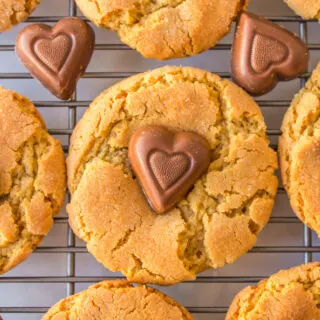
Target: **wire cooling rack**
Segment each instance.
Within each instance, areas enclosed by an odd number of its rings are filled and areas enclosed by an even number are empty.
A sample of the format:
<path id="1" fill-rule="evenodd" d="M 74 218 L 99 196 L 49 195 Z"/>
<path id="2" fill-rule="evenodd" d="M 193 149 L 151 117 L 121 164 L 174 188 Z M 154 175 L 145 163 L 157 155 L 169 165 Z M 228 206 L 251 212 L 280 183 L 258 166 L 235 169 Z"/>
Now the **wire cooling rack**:
<path id="1" fill-rule="evenodd" d="M 60 139 L 67 154 L 69 139 L 78 120 L 91 101 L 99 92 L 122 79 L 143 71 L 167 64 L 178 64 L 196 66 L 216 73 L 225 78 L 230 78 L 229 64 L 232 35 L 228 36 L 214 48 L 196 57 L 165 62 L 144 59 L 137 53 L 121 43 L 112 32 L 96 28 L 97 42 L 94 56 L 87 72 L 79 83 L 72 100 L 67 102 L 57 100 L 45 91 L 18 62 L 14 52 L 14 38 L 24 24 L 11 31 L 0 35 L 0 85 L 16 90 L 32 99 L 43 115 L 48 125 L 50 133 Z M 280 184 L 275 208 L 269 224 L 259 237 L 256 247 L 234 264 L 218 270 L 210 270 L 203 273 L 194 281 L 160 289 L 177 300 L 189 309 L 197 320 L 224 319 L 227 308 L 235 294 L 246 285 L 255 283 L 280 269 L 320 259 L 320 242 L 314 233 L 302 225 L 292 212 L 286 194 Z M 7 274 L 0 278 L 0 312 L 5 320 L 37 320 L 52 304 L 101 280 L 120 278 L 122 274 L 112 273 L 101 266 L 88 254 L 83 242 L 77 240 L 68 225 L 65 209 L 55 219 L 55 226 L 43 243 L 28 260 Z M 320 26 L 317 22 L 307 21 L 297 17 L 283 4 L 282 0 L 254 0 L 249 9 L 285 26 L 300 35 L 301 39 L 309 45 L 311 59 L 309 70 L 297 80 L 279 84 L 274 91 L 258 100 L 266 120 L 272 147 L 276 150 L 282 117 L 293 96 L 304 84 L 320 57 Z M 77 10 L 73 0 L 43 0 L 43 5 L 26 23 L 55 23 L 65 16 L 82 16 Z"/>

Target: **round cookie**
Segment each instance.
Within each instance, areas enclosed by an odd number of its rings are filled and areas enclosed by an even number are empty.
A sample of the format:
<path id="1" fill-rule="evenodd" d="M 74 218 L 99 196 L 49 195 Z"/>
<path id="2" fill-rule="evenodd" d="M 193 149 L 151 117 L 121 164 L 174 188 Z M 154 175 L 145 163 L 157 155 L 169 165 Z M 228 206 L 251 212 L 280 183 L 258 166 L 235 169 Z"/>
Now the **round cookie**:
<path id="1" fill-rule="evenodd" d="M 234 299 L 229 309 L 226 320 L 258 320 L 262 319 L 267 320 L 309 320 L 320 319 L 320 313 L 319 306 L 320 300 L 319 296 L 320 288 L 320 262 L 298 266 L 287 270 L 283 270 L 260 282 L 255 286 L 249 286 L 242 290 Z"/>
<path id="2" fill-rule="evenodd" d="M 66 178 L 64 155 L 60 143 L 50 136 L 40 115 L 34 106 L 29 100 L 15 92 L 0 87 L 0 194 L 1 198 L 0 209 L 0 273 L 6 272 L 28 257 L 49 231 L 53 224 L 53 217 L 60 209 L 64 201 Z"/>
<path id="3" fill-rule="evenodd" d="M 319 64 L 304 88 L 296 95 L 292 102 L 290 107 L 286 113 L 282 125 L 282 135 L 279 140 L 279 152 L 281 172 L 283 183 L 288 193 L 292 207 L 300 219 L 320 235 L 320 150 L 319 146 L 320 142 L 320 94 L 319 90 L 320 82 L 320 64 Z"/>
<path id="4" fill-rule="evenodd" d="M 40 2 L 42 0 L 0 0 L 0 32 L 11 29 L 13 26 L 25 21 Z"/>
<path id="5" fill-rule="evenodd" d="M 86 16 L 98 26 L 116 31 L 123 42 L 140 52 L 145 58 L 155 58 L 161 60 L 195 55 L 212 47 L 225 35 L 229 32 L 231 23 L 238 14 L 246 5 L 248 0 L 168 0 L 150 1 L 134 0 L 126 0 L 122 1 L 114 0 L 75 0 L 85 16 Z"/>
<path id="6" fill-rule="evenodd" d="M 192 320 L 193 318 L 184 308 L 171 298 L 154 289 L 144 286 L 135 287 L 126 281 L 104 281 L 90 287 L 86 290 L 62 300 L 49 310 L 42 320 L 60 320 L 65 319 L 74 320 L 97 319 L 109 320 L 118 319 L 124 319 L 147 320 L 153 319 L 180 320 Z"/>
<path id="7" fill-rule="evenodd" d="M 320 20 L 320 0 L 284 0 L 296 13 L 306 19 L 315 19 Z"/>
<path id="8" fill-rule="evenodd" d="M 72 198 L 67 208 L 70 223 L 75 233 L 87 243 L 88 250 L 109 269 L 123 272 L 132 282 L 171 284 L 196 278 L 196 274 L 208 268 L 217 268 L 234 261 L 254 246 L 258 234 L 268 221 L 272 209 L 277 188 L 277 179 L 274 172 L 277 167 L 276 153 L 270 148 L 263 117 L 258 106 L 250 96 L 234 84 L 215 75 L 195 68 L 165 67 L 132 77 L 103 92 L 92 104 L 78 124 L 72 136 L 67 164 L 68 170 L 68 183 Z M 195 184 L 192 190 L 169 212 L 160 216 L 152 210 L 141 190 L 128 162 L 128 143 L 133 134 L 141 126 L 162 125 L 175 132 L 191 131 L 205 138 L 210 146 L 212 159 L 209 169 Z"/>

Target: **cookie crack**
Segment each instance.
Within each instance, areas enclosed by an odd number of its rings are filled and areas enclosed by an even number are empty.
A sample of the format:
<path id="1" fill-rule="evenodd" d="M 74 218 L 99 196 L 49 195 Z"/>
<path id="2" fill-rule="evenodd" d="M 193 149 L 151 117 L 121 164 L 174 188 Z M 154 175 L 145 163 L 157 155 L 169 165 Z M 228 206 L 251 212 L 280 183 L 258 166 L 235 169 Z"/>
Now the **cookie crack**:
<path id="1" fill-rule="evenodd" d="M 189 45 L 190 45 L 190 50 L 189 50 L 183 46 L 182 47 L 183 52 L 184 50 L 184 55 L 187 56 L 189 56 L 195 53 L 194 50 L 193 42 L 193 38 L 191 36 L 187 25 L 185 28 L 182 28 L 177 25 L 175 26 L 187 37 Z M 186 21 L 187 20 L 182 19 L 182 18 L 179 13 L 177 16 L 180 21 L 181 21 L 184 26 Z"/>
<path id="2" fill-rule="evenodd" d="M 123 247 L 129 242 L 131 234 L 132 235 L 136 230 L 136 226 L 134 229 L 130 229 L 126 231 L 123 237 L 119 239 L 117 243 L 114 248 L 112 248 L 111 252 L 112 254 L 117 253 L 115 252 L 119 250 Z"/>
<path id="3" fill-rule="evenodd" d="M 43 236 L 41 235 L 33 234 L 28 230 L 24 205 L 27 201 L 29 204 L 31 200 L 37 193 L 41 193 L 44 197 L 44 201 L 50 203 L 51 208 L 58 208 L 58 203 L 51 194 L 46 194 L 40 189 L 35 187 L 35 182 L 37 181 L 38 169 L 38 164 L 41 160 L 42 157 L 46 155 L 50 148 L 50 144 L 41 140 L 43 128 L 38 128 L 32 137 L 23 143 L 18 149 L 13 151 L 17 154 L 17 156 L 15 168 L 10 173 L 12 183 L 9 194 L 2 194 L 0 197 L 1 204 L 8 203 L 11 207 L 13 219 L 18 231 L 17 239 L 8 245 L 0 249 L 0 273 L 7 271 L 5 267 L 9 260 L 13 250 L 16 250 L 14 246 L 20 241 L 22 246 L 27 247 L 34 250 Z M 20 237 L 23 233 L 23 243 Z M 40 155 L 38 150 L 35 149 L 41 149 Z M 30 188 L 26 188 L 26 186 L 30 186 Z"/>
<path id="4" fill-rule="evenodd" d="M 102 12 L 99 4 L 97 0 L 88 0 L 89 2 L 94 4 L 99 15 L 100 14 L 101 16 L 101 12 Z"/>
<path id="5" fill-rule="evenodd" d="M 134 259 L 135 265 L 132 269 L 129 270 L 130 277 L 134 277 L 136 273 L 143 271 L 150 275 L 153 279 L 157 279 L 163 281 L 165 280 L 165 277 L 163 275 L 155 273 L 148 269 L 143 266 L 143 262 L 137 255 L 133 254 L 131 254 L 133 261 Z"/>
<path id="6" fill-rule="evenodd" d="M 210 264 L 210 259 L 204 244 L 205 229 L 204 226 L 203 218 L 209 214 L 203 210 L 199 210 L 198 213 L 192 210 L 190 203 L 187 201 L 183 201 L 187 206 L 181 204 L 180 208 L 181 216 L 184 220 L 186 224 L 186 230 L 179 235 L 180 244 L 183 249 L 182 243 L 187 243 L 182 253 L 180 253 L 180 258 L 183 262 L 186 269 L 196 274 L 206 269 Z M 228 126 L 229 126 L 229 119 L 227 114 L 226 105 L 223 99 L 223 88 L 219 88 L 215 87 L 214 89 L 220 103 L 220 109 L 222 117 L 220 125 L 228 128 L 223 133 L 225 137 L 224 148 L 227 148 L 227 154 L 229 153 L 230 143 L 230 138 Z M 204 185 L 204 177 L 198 181 Z M 191 214 L 187 214 L 186 210 L 192 212 Z M 186 218 L 191 215 L 191 218 Z"/>
<path id="7" fill-rule="evenodd" d="M 165 3 L 157 3 L 160 1 L 151 0 L 147 0 L 142 5 L 141 1 L 137 1 L 127 10 L 115 10 L 111 12 L 107 12 L 105 15 L 100 17 L 100 23 L 109 25 L 108 26 L 112 29 L 121 33 L 126 32 L 127 28 L 131 28 L 139 24 L 142 24 L 153 15 L 163 10 L 168 9 L 176 9 L 188 0 L 176 0 Z M 101 14 L 101 10 L 99 10 L 100 16 Z"/>

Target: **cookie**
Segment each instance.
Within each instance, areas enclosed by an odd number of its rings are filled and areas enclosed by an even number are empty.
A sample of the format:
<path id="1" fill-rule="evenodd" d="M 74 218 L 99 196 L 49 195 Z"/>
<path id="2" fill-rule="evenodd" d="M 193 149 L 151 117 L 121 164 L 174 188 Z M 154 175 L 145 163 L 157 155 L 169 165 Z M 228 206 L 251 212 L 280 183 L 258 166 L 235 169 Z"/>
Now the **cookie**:
<path id="1" fill-rule="evenodd" d="M 14 26 L 26 20 L 32 12 L 39 4 L 41 0 L 0 0 L 0 32 L 11 29 Z"/>
<path id="2" fill-rule="evenodd" d="M 232 21 L 236 18 L 238 14 L 247 4 L 248 0 L 202 0 L 134 1 L 128 0 L 120 1 L 112 0 L 108 1 L 104 0 L 76 0 L 77 4 L 82 11 L 84 15 L 92 21 L 98 26 L 116 31 L 124 43 L 137 50 L 146 58 L 155 58 L 161 60 L 180 57 L 193 56 L 212 47 L 224 36 L 229 32 Z"/>
<path id="3" fill-rule="evenodd" d="M 255 286 L 249 286 L 242 290 L 234 299 L 229 309 L 226 320 L 256 320 L 260 319 L 269 320 L 311 320 L 320 319 L 320 314 L 319 305 L 320 301 L 319 297 L 320 287 L 320 262 L 298 266 L 287 270 L 283 270 L 260 282 Z"/>
<path id="4" fill-rule="evenodd" d="M 306 19 L 315 19 L 320 20 L 320 0 L 284 0 L 288 5 L 291 9 L 292 9 L 299 15 Z"/>
<path id="5" fill-rule="evenodd" d="M 294 210 L 300 219 L 320 235 L 320 224 L 319 220 L 320 214 L 320 167 L 319 163 L 320 155 L 320 94 L 319 90 L 320 82 L 320 64 L 319 64 L 304 88 L 296 95 L 292 102 L 290 107 L 286 113 L 282 125 L 282 134 L 279 140 L 279 153 L 281 169 L 281 173 L 284 186 L 290 198 L 291 205 Z"/>
<path id="6" fill-rule="evenodd" d="M 139 286 L 135 287 L 126 281 L 104 281 L 90 287 L 86 290 L 62 300 L 49 310 L 42 320 L 50 320 L 75 319 L 79 320 L 92 319 L 102 319 L 106 320 L 121 319 L 150 320 L 150 319 L 183 320 L 191 320 L 194 318 L 184 308 L 172 299 L 155 289 L 144 286 Z"/>
<path id="7" fill-rule="evenodd" d="M 197 273 L 209 268 L 217 268 L 234 261 L 254 246 L 258 234 L 268 221 L 272 209 L 277 188 L 277 179 L 274 172 L 277 167 L 276 153 L 270 148 L 263 117 L 258 106 L 250 96 L 234 84 L 215 75 L 195 68 L 165 67 L 132 77 L 103 92 L 92 104 L 78 124 L 72 136 L 67 164 L 69 189 L 72 197 L 68 207 L 69 221 L 75 233 L 87 243 L 88 250 L 106 267 L 113 271 L 121 271 L 133 282 L 171 284 L 195 278 Z M 155 125 L 164 126 L 173 132 L 193 132 L 206 139 L 210 147 L 211 158 L 209 168 L 195 183 L 192 189 L 169 211 L 162 215 L 155 213 L 149 205 L 132 170 L 128 158 L 128 144 L 134 133 L 142 126 Z"/>
<path id="8" fill-rule="evenodd" d="M 32 103 L 26 98 L 14 92 L 0 87 L 0 194 L 1 198 L 0 209 L 0 273 L 6 272 L 19 263 L 26 259 L 50 230 L 53 224 L 53 217 L 60 209 L 64 201 L 66 178 L 64 155 L 60 143 L 50 136 L 40 115 Z"/>

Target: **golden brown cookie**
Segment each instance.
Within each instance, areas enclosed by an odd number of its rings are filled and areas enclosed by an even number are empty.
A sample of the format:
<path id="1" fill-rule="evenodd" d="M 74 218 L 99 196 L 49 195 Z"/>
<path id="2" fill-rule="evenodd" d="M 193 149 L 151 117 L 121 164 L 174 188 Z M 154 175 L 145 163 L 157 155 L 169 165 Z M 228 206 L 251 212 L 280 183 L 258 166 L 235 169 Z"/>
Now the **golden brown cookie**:
<path id="1" fill-rule="evenodd" d="M 150 320 L 154 319 L 179 320 L 192 320 L 193 318 L 184 308 L 175 301 L 157 290 L 144 286 L 133 287 L 128 281 L 105 281 L 94 285 L 79 293 L 62 300 L 50 309 L 46 315 L 41 320 L 84 320 L 88 319 L 107 320 L 119 319 Z"/>
<path id="2" fill-rule="evenodd" d="M 258 106 L 250 96 L 234 84 L 215 75 L 195 68 L 165 67 L 132 77 L 103 92 L 92 104 L 73 132 L 68 161 L 68 184 L 73 198 L 68 206 L 69 220 L 74 232 L 87 243 L 88 250 L 109 269 L 123 272 L 129 280 L 145 283 L 171 284 L 196 278 L 196 274 L 208 268 L 217 268 L 234 261 L 254 246 L 258 234 L 268 221 L 272 209 L 277 188 L 277 179 L 274 172 L 277 167 L 276 154 L 269 146 L 263 117 Z M 152 210 L 140 188 L 128 162 L 128 143 L 133 134 L 140 127 L 153 124 L 162 125 L 175 132 L 191 131 L 205 138 L 210 146 L 212 157 L 209 169 L 195 184 L 192 190 L 169 212 L 159 216 Z"/>
<path id="3" fill-rule="evenodd" d="M 319 308 L 320 300 L 320 262 L 298 266 L 287 270 L 283 270 L 260 282 L 255 286 L 250 286 L 245 288 L 236 296 L 231 305 L 225 320 L 315 320 L 320 319 L 320 312 Z"/>
<path id="4" fill-rule="evenodd" d="M 315 19 L 320 20 L 320 0 L 284 0 L 296 13 L 306 19 Z"/>
<path id="5" fill-rule="evenodd" d="M 41 0 L 0 0 L 0 32 L 7 30 L 16 25 L 26 20 L 32 12 L 37 6 Z"/>
<path id="6" fill-rule="evenodd" d="M 248 0 L 168 0 L 147 1 L 137 0 L 75 0 L 85 16 L 86 16 L 98 26 L 116 31 L 124 43 L 137 50 L 146 58 L 155 58 L 161 60 L 195 55 L 212 47 L 225 35 L 229 32 L 231 23 L 238 14 L 246 5 Z"/>
<path id="7" fill-rule="evenodd" d="M 32 103 L 26 98 L 14 92 L 0 87 L 0 195 L 1 199 L 0 208 L 0 273 L 4 273 L 28 257 L 49 231 L 53 224 L 53 217 L 60 209 L 64 201 L 66 178 L 64 155 L 60 143 L 50 136 L 40 115 Z"/>
<path id="8" fill-rule="evenodd" d="M 294 98 L 284 118 L 282 125 L 282 135 L 279 140 L 279 150 L 282 180 L 290 198 L 291 205 L 300 219 L 320 235 L 320 132 L 320 90 L 320 64 L 319 64 L 304 88 Z"/>

